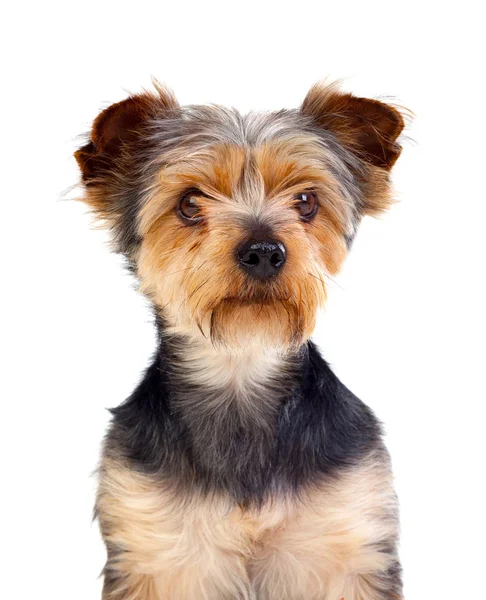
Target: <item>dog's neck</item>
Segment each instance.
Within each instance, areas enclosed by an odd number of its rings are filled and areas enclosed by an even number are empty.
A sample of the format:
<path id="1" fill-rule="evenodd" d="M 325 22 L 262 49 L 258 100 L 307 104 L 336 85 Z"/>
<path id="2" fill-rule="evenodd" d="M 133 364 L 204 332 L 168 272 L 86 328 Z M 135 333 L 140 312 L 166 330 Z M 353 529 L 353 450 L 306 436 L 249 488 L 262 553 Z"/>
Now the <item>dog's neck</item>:
<path id="1" fill-rule="evenodd" d="M 275 458 L 276 430 L 279 413 L 286 398 L 294 397 L 293 391 L 298 379 L 297 357 L 286 355 L 275 349 L 260 347 L 232 349 L 214 346 L 206 339 L 196 339 L 185 336 L 166 334 L 161 336 L 159 371 L 163 373 L 165 383 L 164 390 L 171 417 L 180 429 L 180 439 L 189 440 L 191 456 L 197 456 L 198 469 L 207 474 L 216 486 L 239 473 L 239 479 L 234 481 L 234 495 L 244 500 L 251 489 L 256 493 L 264 488 L 263 481 L 267 477 Z"/>
<path id="2" fill-rule="evenodd" d="M 256 396 L 260 401 L 265 390 L 277 389 L 293 370 L 300 351 L 270 344 L 261 339 L 256 338 L 236 346 L 231 346 L 219 343 L 215 343 L 196 328 L 191 329 L 172 326 L 168 326 L 166 322 L 161 320 L 157 322 L 161 347 L 167 357 L 176 387 L 198 388 L 204 395 L 209 394 L 219 398 L 220 403 L 231 397 L 243 405 Z M 267 398 L 273 394 L 264 394 Z"/>
<path id="3" fill-rule="evenodd" d="M 212 342 L 202 336 L 198 337 L 175 335 L 161 337 L 162 341 L 170 351 L 170 367 L 177 389 L 199 390 L 202 395 L 212 399 L 212 403 L 220 405 L 227 403 L 235 404 L 241 410 L 257 402 L 261 411 L 264 403 L 271 405 L 277 395 L 268 392 L 276 390 L 288 375 L 293 356 L 281 349 L 268 347 L 257 343 L 245 347 L 231 348 L 220 345 L 214 346 Z"/>

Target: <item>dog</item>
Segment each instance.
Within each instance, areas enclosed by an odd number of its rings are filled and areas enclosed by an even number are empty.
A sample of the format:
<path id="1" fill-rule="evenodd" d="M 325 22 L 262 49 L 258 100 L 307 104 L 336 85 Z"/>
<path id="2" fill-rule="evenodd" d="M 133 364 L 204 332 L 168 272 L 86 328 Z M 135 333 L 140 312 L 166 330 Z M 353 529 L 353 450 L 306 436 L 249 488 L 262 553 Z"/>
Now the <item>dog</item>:
<path id="1" fill-rule="evenodd" d="M 370 409 L 339 381 L 310 339 L 317 313 L 326 298 L 326 278 L 336 273 L 347 255 L 363 215 L 378 215 L 392 204 L 390 172 L 401 151 L 400 135 L 404 127 L 403 109 L 343 92 L 338 85 L 318 84 L 311 88 L 299 109 L 246 115 L 218 106 L 180 106 L 171 91 L 156 82 L 154 91 L 145 91 L 108 107 L 94 121 L 88 142 L 74 154 L 82 173 L 83 199 L 111 231 L 114 250 L 122 254 L 154 309 L 159 344 L 151 365 L 130 397 L 112 412 L 112 421 L 104 442 L 95 510 L 107 551 L 102 597 L 108 600 L 402 600 L 403 596 L 398 554 L 398 514 L 389 456 L 384 446 L 380 424 Z"/>

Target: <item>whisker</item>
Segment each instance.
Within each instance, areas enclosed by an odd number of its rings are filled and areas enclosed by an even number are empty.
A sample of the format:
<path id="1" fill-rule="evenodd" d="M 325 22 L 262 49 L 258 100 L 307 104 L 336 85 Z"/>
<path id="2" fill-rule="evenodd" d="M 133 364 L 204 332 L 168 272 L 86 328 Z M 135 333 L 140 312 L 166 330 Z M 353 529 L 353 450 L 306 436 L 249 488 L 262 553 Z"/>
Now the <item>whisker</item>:
<path id="1" fill-rule="evenodd" d="M 179 248 L 173 248 L 171 249 L 166 251 L 158 255 L 159 258 L 167 256 L 173 254 L 177 252 L 181 252 Z"/>
<path id="2" fill-rule="evenodd" d="M 206 260 L 202 262 L 196 270 L 197 273 L 202 267 L 203 266 L 207 263 L 207 260 Z"/>
<path id="3" fill-rule="evenodd" d="M 324 277 L 325 277 L 331 281 L 331 282 L 342 290 L 344 291 L 344 289 L 336 280 L 326 273 L 323 273 Z"/>
<path id="4" fill-rule="evenodd" d="M 211 341 L 213 344 L 214 346 L 215 339 L 214 339 L 215 319 L 214 308 L 211 312 L 210 321 L 210 328 L 209 326 L 210 332 L 210 337 Z"/>
<path id="5" fill-rule="evenodd" d="M 192 268 L 193 267 L 188 267 L 181 269 L 167 274 L 160 278 L 163 279 L 172 275 L 186 271 Z M 196 272 L 200 270 L 204 265 L 207 261 L 208 260 L 204 261 L 203 261 L 195 271 Z"/>
<path id="6" fill-rule="evenodd" d="M 318 280 L 323 286 L 325 286 L 325 282 L 318 276 L 308 271 L 307 273 L 311 276 Z"/>
<path id="7" fill-rule="evenodd" d="M 165 279 L 165 278 L 190 269 L 192 267 L 187 267 L 182 269 L 181 269 L 167 274 L 160 278 L 161 279 Z"/>
<path id="8" fill-rule="evenodd" d="M 336 282 L 333 278 L 325 273 L 323 273 L 324 277 L 328 278 L 330 281 L 342 290 L 344 291 L 344 290 L 341 285 Z M 325 282 L 318 276 L 310 272 L 308 272 L 309 275 L 315 278 L 325 287 Z"/>
<path id="9" fill-rule="evenodd" d="M 204 338 L 207 339 L 207 337 L 203 330 L 201 323 L 200 324 L 199 320 L 197 321 L 196 322 L 197 326 Z"/>
<path id="10" fill-rule="evenodd" d="M 192 316 L 194 317 L 196 313 L 198 307 L 202 299 L 202 295 L 197 302 L 192 312 Z"/>
<path id="11" fill-rule="evenodd" d="M 197 291 L 199 290 L 209 282 L 211 278 L 209 276 L 204 282 L 200 284 L 184 299 L 180 305 L 178 310 L 182 309 L 183 304 L 190 300 Z"/>

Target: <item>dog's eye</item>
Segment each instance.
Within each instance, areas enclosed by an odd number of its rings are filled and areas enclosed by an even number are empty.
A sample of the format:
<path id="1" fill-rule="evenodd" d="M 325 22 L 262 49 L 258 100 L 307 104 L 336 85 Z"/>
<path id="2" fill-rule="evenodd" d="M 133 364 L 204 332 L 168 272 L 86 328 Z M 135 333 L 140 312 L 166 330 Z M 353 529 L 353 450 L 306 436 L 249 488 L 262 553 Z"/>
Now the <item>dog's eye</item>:
<path id="1" fill-rule="evenodd" d="M 316 214 L 318 206 L 317 195 L 314 191 L 306 191 L 295 196 L 295 206 L 300 216 L 304 220 L 309 220 Z"/>
<path id="2" fill-rule="evenodd" d="M 184 194 L 179 201 L 177 209 L 177 212 L 180 218 L 187 224 L 193 225 L 201 221 L 202 217 L 200 213 L 200 206 L 198 202 L 200 195 L 197 191 L 192 190 Z"/>

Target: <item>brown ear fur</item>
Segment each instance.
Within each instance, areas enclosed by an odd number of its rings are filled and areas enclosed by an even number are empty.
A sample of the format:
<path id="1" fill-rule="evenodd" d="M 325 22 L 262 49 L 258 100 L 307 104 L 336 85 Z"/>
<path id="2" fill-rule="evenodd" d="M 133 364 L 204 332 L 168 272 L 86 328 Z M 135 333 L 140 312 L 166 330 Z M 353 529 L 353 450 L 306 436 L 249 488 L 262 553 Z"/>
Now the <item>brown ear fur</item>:
<path id="1" fill-rule="evenodd" d="M 301 107 L 303 113 L 313 118 L 319 126 L 334 133 L 340 141 L 362 159 L 375 166 L 390 170 L 400 155 L 401 147 L 395 142 L 405 126 L 404 119 L 397 109 L 376 100 L 356 97 L 351 94 L 339 91 L 336 86 L 327 86 L 318 83 L 308 93 Z"/>
<path id="2" fill-rule="evenodd" d="M 100 113 L 93 124 L 90 136 L 90 142 L 76 151 L 74 155 L 82 172 L 84 182 L 89 183 L 92 179 L 100 176 L 107 169 L 115 165 L 124 148 L 128 147 L 138 136 L 144 124 L 149 118 L 166 109 L 176 108 L 178 104 L 172 94 L 160 86 L 156 86 L 157 93 L 148 92 L 131 96 L 125 100 L 112 105 Z"/>

